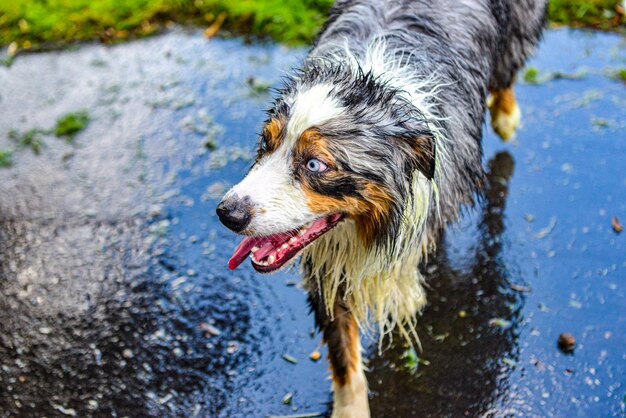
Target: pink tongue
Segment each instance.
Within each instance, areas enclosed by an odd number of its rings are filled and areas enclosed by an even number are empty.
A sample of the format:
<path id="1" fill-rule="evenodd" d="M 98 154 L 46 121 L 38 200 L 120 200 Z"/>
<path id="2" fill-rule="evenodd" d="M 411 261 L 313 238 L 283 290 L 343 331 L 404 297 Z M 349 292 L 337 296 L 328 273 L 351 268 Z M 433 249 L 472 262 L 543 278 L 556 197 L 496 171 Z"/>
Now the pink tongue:
<path id="1" fill-rule="evenodd" d="M 236 269 L 247 257 L 253 247 L 258 245 L 259 249 L 255 256 L 259 260 L 270 254 L 276 247 L 281 245 L 283 241 L 286 241 L 286 236 L 288 237 L 291 235 L 279 234 L 268 236 L 269 237 L 250 237 L 244 238 L 235 251 L 228 263 L 228 268 L 232 270 Z"/>
<path id="2" fill-rule="evenodd" d="M 307 230 L 306 234 L 301 236 L 294 231 L 289 233 L 281 233 L 263 237 L 248 237 L 244 238 L 235 251 L 228 263 L 228 269 L 233 270 L 243 263 L 254 246 L 260 247 L 255 254 L 256 260 L 261 260 L 285 243 L 293 236 L 300 241 L 308 242 L 309 237 L 325 228 L 329 224 L 329 219 L 322 218 L 315 221 Z M 331 222 L 336 222 L 340 219 L 342 215 L 337 214 L 330 217 Z"/>
<path id="3" fill-rule="evenodd" d="M 242 241 L 236 249 L 233 255 L 228 263 L 228 269 L 232 270 L 236 269 L 246 258 L 258 240 L 258 238 L 246 237 Z"/>
<path id="4" fill-rule="evenodd" d="M 257 260 L 261 260 L 270 254 L 276 249 L 275 244 L 270 240 L 267 241 L 263 243 L 259 243 L 259 249 L 255 254 L 255 259 Z"/>

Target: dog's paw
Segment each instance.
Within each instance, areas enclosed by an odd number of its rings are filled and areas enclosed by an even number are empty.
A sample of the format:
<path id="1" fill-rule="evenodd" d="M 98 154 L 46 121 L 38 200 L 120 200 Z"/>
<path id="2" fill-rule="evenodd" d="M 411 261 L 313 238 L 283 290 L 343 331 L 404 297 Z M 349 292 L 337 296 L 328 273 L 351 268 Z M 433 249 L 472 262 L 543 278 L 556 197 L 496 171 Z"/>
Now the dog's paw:
<path id="1" fill-rule="evenodd" d="M 512 88 L 494 93 L 488 97 L 487 103 L 491 117 L 491 125 L 495 132 L 503 141 L 507 141 L 513 138 L 521 121 L 521 111 L 515 99 Z"/>
<path id="2" fill-rule="evenodd" d="M 521 120 L 521 112 L 519 107 L 516 102 L 510 114 L 500 109 L 491 112 L 491 125 L 495 132 L 503 141 L 507 141 L 514 137 L 518 127 L 519 127 Z"/>
<path id="3" fill-rule="evenodd" d="M 359 408 L 352 405 L 351 406 L 337 407 L 334 408 L 331 418 L 370 418 L 369 410 L 367 409 Z"/>

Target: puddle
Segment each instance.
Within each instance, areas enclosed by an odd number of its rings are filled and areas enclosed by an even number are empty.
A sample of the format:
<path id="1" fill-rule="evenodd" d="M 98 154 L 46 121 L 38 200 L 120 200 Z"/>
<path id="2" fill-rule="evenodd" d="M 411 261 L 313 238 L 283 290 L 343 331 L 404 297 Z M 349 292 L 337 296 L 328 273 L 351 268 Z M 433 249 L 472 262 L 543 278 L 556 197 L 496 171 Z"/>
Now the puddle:
<path id="1" fill-rule="evenodd" d="M 326 363 L 308 360 L 320 342 L 294 270 L 267 277 L 254 274 L 249 264 L 231 274 L 225 265 L 237 241 L 217 220 L 213 210 L 222 192 L 239 180 L 249 166 L 255 139 L 270 95 L 261 86 L 278 85 L 281 76 L 306 53 L 273 45 L 247 45 L 238 40 L 205 40 L 196 32 L 177 31 L 111 48 L 88 44 L 78 50 L 22 56 L 9 68 L 0 68 L 0 150 L 13 150 L 12 167 L 0 169 L 0 416 L 28 415 L 67 416 L 107 415 L 248 417 L 329 411 L 330 394 Z M 423 360 L 413 372 L 405 367 L 403 342 L 397 337 L 380 356 L 374 341 L 366 347 L 373 416 L 619 416 L 625 413 L 626 330 L 626 235 L 612 232 L 611 216 L 626 220 L 626 112 L 626 88 L 608 75 L 626 65 L 626 43 L 620 36 L 564 30 L 549 32 L 531 65 L 542 74 L 582 74 L 586 76 L 516 87 L 525 122 L 515 142 L 504 146 L 486 128 L 485 161 L 491 176 L 486 200 L 448 231 L 428 270 L 429 304 L 420 322 Z M 87 111 L 92 122 L 70 142 L 45 134 L 40 155 L 18 147 L 8 136 L 9 130 L 50 129 L 65 113 Z M 555 345 L 561 332 L 573 333 L 578 344 L 573 355 L 562 354 Z M 286 393 L 294 393 L 291 405 L 281 403 Z M 298 361 L 294 364 L 283 359 L 285 354 Z"/>

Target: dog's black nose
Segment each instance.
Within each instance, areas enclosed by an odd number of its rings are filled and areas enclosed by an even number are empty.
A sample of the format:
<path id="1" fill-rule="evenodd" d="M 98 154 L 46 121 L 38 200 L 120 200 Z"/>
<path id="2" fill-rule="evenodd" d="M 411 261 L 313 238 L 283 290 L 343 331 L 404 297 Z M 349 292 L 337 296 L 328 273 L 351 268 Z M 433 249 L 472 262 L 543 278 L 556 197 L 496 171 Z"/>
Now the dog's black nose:
<path id="1" fill-rule="evenodd" d="M 234 195 L 223 200 L 217 207 L 216 212 L 221 222 L 230 229 L 235 232 L 240 232 L 248 226 L 252 218 L 252 206 L 248 197 L 241 199 L 236 195 Z"/>

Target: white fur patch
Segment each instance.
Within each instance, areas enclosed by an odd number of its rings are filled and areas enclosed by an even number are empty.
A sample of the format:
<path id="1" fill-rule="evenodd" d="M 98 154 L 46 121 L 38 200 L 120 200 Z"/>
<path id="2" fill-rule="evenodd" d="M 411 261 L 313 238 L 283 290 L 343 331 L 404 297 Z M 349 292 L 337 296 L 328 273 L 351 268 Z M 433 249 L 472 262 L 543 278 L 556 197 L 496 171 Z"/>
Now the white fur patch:
<path id="1" fill-rule="evenodd" d="M 314 86 L 307 90 L 298 92 L 293 101 L 289 119 L 287 126 L 287 133 L 285 142 L 282 146 L 293 147 L 301 134 L 309 128 L 317 126 L 340 115 L 344 110 L 342 106 L 332 97 L 331 93 L 333 86 L 326 84 L 321 84 Z"/>
<path id="2" fill-rule="evenodd" d="M 243 180 L 229 191 L 228 195 L 235 193 L 241 198 L 249 197 L 255 210 L 255 214 L 248 228 L 249 232 L 255 235 L 268 235 L 292 230 L 318 218 L 308 210 L 306 196 L 299 186 L 295 184 L 291 168 L 290 153 L 283 148 L 278 150 L 258 163 Z"/>

